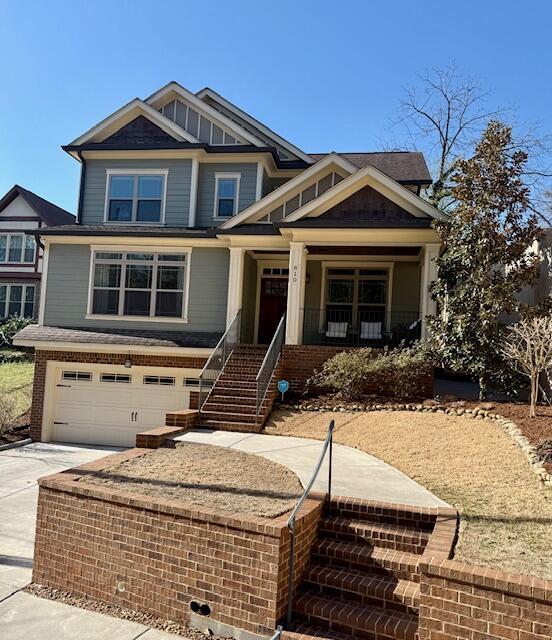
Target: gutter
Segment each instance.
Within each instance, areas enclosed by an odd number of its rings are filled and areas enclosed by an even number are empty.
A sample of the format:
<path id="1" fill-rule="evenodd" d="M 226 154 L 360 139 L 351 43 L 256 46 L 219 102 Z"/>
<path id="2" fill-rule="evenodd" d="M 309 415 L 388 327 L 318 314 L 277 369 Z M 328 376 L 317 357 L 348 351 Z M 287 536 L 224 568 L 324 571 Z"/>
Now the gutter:
<path id="1" fill-rule="evenodd" d="M 81 150 L 77 150 L 77 154 L 81 163 L 81 171 L 79 193 L 78 209 L 77 210 L 76 224 L 79 225 L 81 224 L 83 205 L 84 185 L 86 176 L 86 169 L 87 167 L 85 158 L 84 158 Z"/>

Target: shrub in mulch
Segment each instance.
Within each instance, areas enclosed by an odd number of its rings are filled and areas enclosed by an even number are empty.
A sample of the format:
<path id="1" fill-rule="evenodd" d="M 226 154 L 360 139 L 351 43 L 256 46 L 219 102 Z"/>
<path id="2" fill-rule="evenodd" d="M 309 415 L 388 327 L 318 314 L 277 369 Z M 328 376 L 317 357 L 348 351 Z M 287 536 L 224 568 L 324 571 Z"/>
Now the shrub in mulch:
<path id="1" fill-rule="evenodd" d="M 536 448 L 538 454 L 543 461 L 548 464 L 552 464 L 552 439 L 547 439 L 542 441 L 538 444 Z"/>

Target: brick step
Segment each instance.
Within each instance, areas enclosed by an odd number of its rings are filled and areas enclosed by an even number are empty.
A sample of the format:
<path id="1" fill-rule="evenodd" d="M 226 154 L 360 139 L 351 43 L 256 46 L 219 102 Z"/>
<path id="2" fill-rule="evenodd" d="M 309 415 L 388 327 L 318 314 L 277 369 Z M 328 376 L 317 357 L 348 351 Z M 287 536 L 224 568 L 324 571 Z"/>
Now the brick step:
<path id="1" fill-rule="evenodd" d="M 214 399 L 210 398 L 204 405 L 202 409 L 202 413 L 208 412 L 209 413 L 213 412 L 218 413 L 223 412 L 231 414 L 241 414 L 256 415 L 256 407 L 255 403 L 248 405 L 243 403 L 235 404 L 220 401 L 220 399 Z"/>
<path id="2" fill-rule="evenodd" d="M 216 389 L 209 398 L 209 402 L 229 404 L 239 404 L 245 406 L 256 405 L 256 393 L 244 393 L 243 395 L 224 389 Z"/>
<path id="3" fill-rule="evenodd" d="M 418 620 L 417 616 L 405 613 L 390 611 L 377 607 L 320 596 L 314 592 L 307 590 L 297 597 L 294 604 L 294 611 L 296 615 L 310 624 L 327 627 L 332 631 L 336 631 L 372 640 L 415 640 L 418 636 Z"/>
<path id="4" fill-rule="evenodd" d="M 223 370 L 222 375 L 227 377 L 231 376 L 238 379 L 243 376 L 254 376 L 256 379 L 257 373 L 258 375 L 260 364 L 259 366 L 245 367 L 225 367 Z"/>
<path id="5" fill-rule="evenodd" d="M 218 384 L 218 381 L 223 380 L 228 380 L 234 382 L 249 382 L 255 384 L 256 380 L 257 373 L 239 374 L 228 373 L 225 369 L 223 371 L 215 384 Z"/>
<path id="6" fill-rule="evenodd" d="M 221 376 L 215 383 L 215 389 L 223 388 L 238 389 L 242 389 L 251 391 L 256 392 L 256 382 L 247 380 L 237 380 L 231 377 L 225 377 Z"/>
<path id="7" fill-rule="evenodd" d="M 201 420 L 219 420 L 240 423 L 256 423 L 256 414 L 240 413 L 233 413 L 225 411 L 211 411 L 203 409 L 201 411 Z"/>
<path id="8" fill-rule="evenodd" d="M 405 551 L 418 554 L 422 553 L 429 539 L 428 532 L 387 523 L 371 522 L 349 518 L 337 517 L 327 517 L 321 519 L 319 523 L 319 536 L 341 540 L 348 540 L 356 542 L 363 542 L 382 547 Z"/>
<path id="9" fill-rule="evenodd" d="M 281 635 L 282 640 L 353 640 L 353 636 L 335 631 L 322 627 L 312 625 L 302 622 L 293 625 L 292 630 L 284 630 Z"/>
<path id="10" fill-rule="evenodd" d="M 342 498 L 337 497 L 332 499 L 331 516 L 374 522 L 384 523 L 416 529 L 428 532 L 432 531 L 437 513 L 431 513 L 430 509 L 422 507 L 418 508 L 405 505 L 395 505 L 384 503 L 376 503 L 369 504 L 349 498 Z"/>
<path id="11" fill-rule="evenodd" d="M 231 431 L 251 433 L 258 433 L 262 430 L 259 425 L 252 423 L 234 422 L 226 420 L 218 420 L 201 418 L 201 415 L 197 427 L 202 428 L 216 430 Z"/>
<path id="12" fill-rule="evenodd" d="M 386 609 L 400 611 L 417 615 L 419 604 L 419 584 L 408 580 L 391 578 L 375 574 L 369 574 L 364 571 L 356 569 L 337 569 L 324 564 L 314 564 L 310 566 L 302 581 L 307 584 L 310 591 L 340 599 L 355 600 L 367 605 L 375 605 Z"/>
<path id="13" fill-rule="evenodd" d="M 368 572 L 395 578 L 419 582 L 419 576 L 417 569 L 420 556 L 416 554 L 379 547 L 374 547 L 366 543 L 340 542 L 330 539 L 323 538 L 316 541 L 312 550 L 312 560 L 317 563 L 336 568 L 361 569 Z"/>

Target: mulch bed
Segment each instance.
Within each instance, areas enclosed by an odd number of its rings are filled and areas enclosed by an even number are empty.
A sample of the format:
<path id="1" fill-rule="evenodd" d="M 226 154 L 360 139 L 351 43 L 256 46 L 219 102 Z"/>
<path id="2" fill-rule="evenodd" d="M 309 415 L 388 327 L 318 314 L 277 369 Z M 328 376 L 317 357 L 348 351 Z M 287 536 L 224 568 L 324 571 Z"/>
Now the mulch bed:
<path id="1" fill-rule="evenodd" d="M 266 518 L 274 518 L 292 509 L 302 493 L 302 487 L 296 474 L 287 467 L 257 456 L 218 446 L 185 442 L 170 442 L 165 446 L 144 455 L 82 477 L 78 482 L 116 488 L 122 491 L 203 505 L 215 511 L 225 510 L 234 513 L 247 513 Z"/>
<path id="2" fill-rule="evenodd" d="M 0 436 L 0 444 L 10 444 L 30 437 L 30 410 L 17 418 L 4 434 Z"/>

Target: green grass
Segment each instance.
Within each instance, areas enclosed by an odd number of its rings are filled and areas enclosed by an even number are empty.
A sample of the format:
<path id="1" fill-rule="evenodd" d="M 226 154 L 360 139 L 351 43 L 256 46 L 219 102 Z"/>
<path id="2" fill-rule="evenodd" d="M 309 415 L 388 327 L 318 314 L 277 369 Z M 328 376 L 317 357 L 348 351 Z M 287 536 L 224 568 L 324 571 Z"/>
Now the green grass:
<path id="1" fill-rule="evenodd" d="M 32 396 L 32 389 L 34 373 L 34 362 L 23 362 L 19 363 L 4 363 L 0 364 L 0 393 L 14 394 L 16 398 L 17 404 L 18 414 L 22 414 L 29 409 Z"/>

